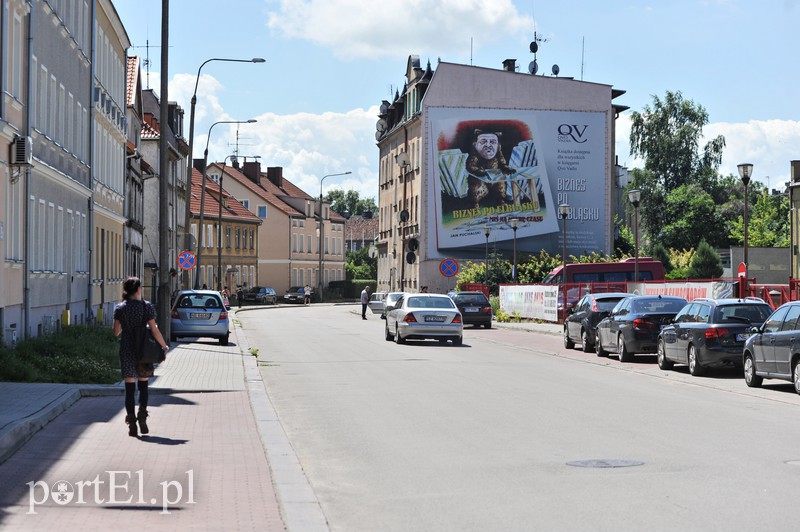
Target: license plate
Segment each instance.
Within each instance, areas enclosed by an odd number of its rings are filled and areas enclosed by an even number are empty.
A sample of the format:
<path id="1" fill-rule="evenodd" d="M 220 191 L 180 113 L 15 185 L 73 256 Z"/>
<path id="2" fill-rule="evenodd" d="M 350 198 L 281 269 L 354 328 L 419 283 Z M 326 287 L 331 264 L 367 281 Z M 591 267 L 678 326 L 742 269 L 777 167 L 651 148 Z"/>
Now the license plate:
<path id="1" fill-rule="evenodd" d="M 445 320 L 445 316 L 425 316 L 424 322 L 444 322 Z"/>
<path id="2" fill-rule="evenodd" d="M 465 311 L 468 312 L 478 312 L 479 310 L 479 308 L 475 307 L 465 307 Z"/>
<path id="3" fill-rule="evenodd" d="M 210 317 L 210 313 L 191 313 L 189 318 L 196 319 L 209 319 Z"/>
<path id="4" fill-rule="evenodd" d="M 741 333 L 736 335 L 736 340 L 739 341 L 745 341 L 749 338 L 750 334 L 745 333 Z"/>

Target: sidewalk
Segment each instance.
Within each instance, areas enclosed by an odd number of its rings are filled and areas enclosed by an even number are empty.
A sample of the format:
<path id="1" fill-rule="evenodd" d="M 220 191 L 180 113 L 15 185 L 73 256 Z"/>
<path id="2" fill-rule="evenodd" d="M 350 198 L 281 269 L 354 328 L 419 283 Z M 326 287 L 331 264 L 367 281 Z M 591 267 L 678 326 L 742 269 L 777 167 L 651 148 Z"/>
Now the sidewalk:
<path id="1" fill-rule="evenodd" d="M 206 529 L 225 530 L 328 530 L 323 514 L 269 401 L 255 358 L 248 353 L 246 339 L 234 316 L 230 346 L 222 346 L 210 341 L 176 344 L 150 383 L 150 435 L 134 439 L 127 435 L 122 385 L 96 386 L 44 384 L 0 383 L 0 528 L 33 530 L 87 528 L 105 529 L 137 527 L 158 530 Z"/>

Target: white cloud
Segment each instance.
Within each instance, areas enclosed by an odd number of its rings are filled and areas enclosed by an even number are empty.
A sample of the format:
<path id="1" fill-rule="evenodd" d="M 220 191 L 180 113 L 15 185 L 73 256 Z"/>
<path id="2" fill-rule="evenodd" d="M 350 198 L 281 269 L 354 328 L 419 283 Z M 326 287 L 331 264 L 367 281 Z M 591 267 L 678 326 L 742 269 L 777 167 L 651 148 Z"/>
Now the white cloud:
<path id="1" fill-rule="evenodd" d="M 335 55 L 341 58 L 366 57 L 401 57 L 407 49 L 434 50 L 441 54 L 464 49 L 473 37 L 475 47 L 526 33 L 533 33 L 533 18 L 520 14 L 511 0 L 280 0 L 278 9 L 268 14 L 268 25 L 270 29 L 287 37 L 307 40 L 332 49 Z"/>
<path id="2" fill-rule="evenodd" d="M 718 172 L 723 175 L 738 175 L 737 164 L 747 162 L 754 164 L 754 179 L 761 181 L 775 189 L 783 189 L 784 183 L 790 180 L 790 161 L 798 158 L 797 147 L 800 143 L 800 121 L 774 119 L 761 121 L 751 121 L 744 123 L 733 123 L 721 122 L 707 124 L 704 129 L 705 139 L 701 144 L 718 135 L 723 135 L 726 140 L 722 163 Z M 616 122 L 616 137 L 615 148 L 621 165 L 631 168 L 643 167 L 643 160 L 630 158 L 629 149 L 630 119 L 628 115 L 622 115 Z"/>

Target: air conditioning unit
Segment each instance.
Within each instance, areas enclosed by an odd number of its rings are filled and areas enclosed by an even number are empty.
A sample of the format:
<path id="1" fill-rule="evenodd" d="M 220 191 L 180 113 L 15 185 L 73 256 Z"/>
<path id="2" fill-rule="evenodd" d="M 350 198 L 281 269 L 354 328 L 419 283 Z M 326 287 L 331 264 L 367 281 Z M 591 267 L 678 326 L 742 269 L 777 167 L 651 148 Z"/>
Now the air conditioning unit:
<path id="1" fill-rule="evenodd" d="M 32 141 L 31 137 L 25 136 L 16 136 L 11 146 L 11 165 L 30 165 L 32 161 Z"/>

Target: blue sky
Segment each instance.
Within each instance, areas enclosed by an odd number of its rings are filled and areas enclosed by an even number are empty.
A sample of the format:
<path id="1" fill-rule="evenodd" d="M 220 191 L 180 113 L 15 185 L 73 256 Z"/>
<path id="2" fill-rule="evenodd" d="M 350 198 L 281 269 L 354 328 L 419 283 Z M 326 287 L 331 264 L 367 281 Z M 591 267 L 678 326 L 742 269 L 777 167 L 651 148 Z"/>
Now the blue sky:
<path id="1" fill-rule="evenodd" d="M 580 79 L 583 59 L 583 80 L 610 84 L 628 93 L 614 101 L 639 111 L 670 89 L 706 107 L 710 121 L 704 132 L 710 137 L 723 133 L 727 141 L 721 173 L 736 173 L 736 163 L 753 162 L 755 178 L 776 188 L 789 179 L 789 161 L 800 158 L 800 71 L 797 67 L 795 33 L 800 17 L 800 0 L 681 0 L 661 2 L 575 0 L 562 2 L 521 0 L 216 0 L 171 1 L 169 99 L 177 101 L 188 111 L 198 66 L 210 57 L 266 58 L 266 64 L 212 62 L 204 66 L 198 92 L 195 156 L 202 156 L 209 126 L 217 120 L 257 118 L 258 123 L 240 127 L 240 155 L 261 155 L 262 166 L 283 166 L 286 177 L 316 195 L 322 175 L 352 170 L 352 176 L 326 179 L 325 187 L 355 188 L 363 195 L 377 197 L 377 149 L 373 138 L 378 104 L 402 87 L 407 57 L 415 53 L 424 62 L 444 61 L 500 68 L 504 59 L 513 57 L 524 71 L 533 57 L 528 49 L 534 30 L 548 41 L 541 43 L 537 58 L 541 72 L 558 63 L 561 75 Z M 150 86 L 159 91 L 161 0 L 114 0 L 133 47 L 128 53 L 146 57 L 146 41 L 150 39 Z M 220 160 L 233 151 L 236 132 L 223 125 L 215 126 L 209 148 L 210 158 Z M 628 118 L 619 119 L 616 147 L 621 165 L 639 166 L 628 154 Z"/>

